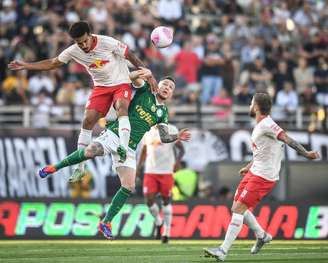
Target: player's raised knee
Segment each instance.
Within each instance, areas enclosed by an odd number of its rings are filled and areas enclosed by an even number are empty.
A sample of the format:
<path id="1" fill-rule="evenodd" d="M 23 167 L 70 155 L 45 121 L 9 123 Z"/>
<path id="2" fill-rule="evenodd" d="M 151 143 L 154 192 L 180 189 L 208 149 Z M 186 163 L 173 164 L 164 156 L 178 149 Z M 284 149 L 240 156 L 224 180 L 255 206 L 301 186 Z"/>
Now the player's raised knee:
<path id="1" fill-rule="evenodd" d="M 88 145 L 85 150 L 85 157 L 89 158 L 93 158 L 97 156 L 100 156 L 104 154 L 103 147 L 98 143 L 92 143 Z"/>
<path id="2" fill-rule="evenodd" d="M 135 190 L 135 183 L 133 182 L 128 182 L 130 183 L 125 183 L 123 184 L 122 182 L 122 187 L 123 187 L 131 191 L 132 192 L 136 191 Z"/>

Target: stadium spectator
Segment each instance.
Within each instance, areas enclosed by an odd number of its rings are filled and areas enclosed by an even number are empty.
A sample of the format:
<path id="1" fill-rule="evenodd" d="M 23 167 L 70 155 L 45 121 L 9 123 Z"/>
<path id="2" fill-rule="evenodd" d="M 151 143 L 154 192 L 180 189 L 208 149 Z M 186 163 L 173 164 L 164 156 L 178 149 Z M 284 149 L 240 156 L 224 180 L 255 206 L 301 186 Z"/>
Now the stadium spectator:
<path id="1" fill-rule="evenodd" d="M 250 67 L 250 85 L 252 92 L 262 90 L 267 91 L 268 88 L 271 82 L 272 77 L 272 73 L 265 67 L 263 62 L 261 58 L 257 57 L 255 60 L 254 65 L 253 63 Z"/>
<path id="2" fill-rule="evenodd" d="M 223 118 L 221 119 L 227 118 L 231 111 L 232 102 L 232 98 L 229 95 L 226 89 L 222 88 L 217 96 L 214 96 L 211 100 L 211 104 L 213 105 L 220 106 L 221 108 L 220 110 L 215 113 L 215 115 L 219 118 Z"/>
<path id="3" fill-rule="evenodd" d="M 175 25 L 179 22 L 180 19 L 182 19 L 183 13 L 182 1 L 180 0 L 159 0 L 157 5 L 157 9 L 158 15 L 161 19 L 164 24 Z"/>
<path id="4" fill-rule="evenodd" d="M 317 90 L 317 100 L 319 104 L 324 106 L 328 106 L 328 64 L 326 59 L 323 56 L 319 58 L 319 67 L 315 70 L 314 75 L 314 80 Z"/>
<path id="5" fill-rule="evenodd" d="M 287 61 L 282 60 L 278 62 L 278 68 L 277 72 L 273 75 L 273 82 L 276 94 L 281 90 L 284 88 L 284 84 L 287 82 L 295 83 L 292 75 L 288 73 L 288 66 L 286 62 Z"/>
<path id="6" fill-rule="evenodd" d="M 47 94 L 51 94 L 54 92 L 55 88 L 54 81 L 48 76 L 50 75 L 43 72 L 39 72 L 29 78 L 28 85 L 28 89 L 32 97 L 35 96 L 37 96 L 41 90 L 45 90 L 49 93 Z"/>
<path id="7" fill-rule="evenodd" d="M 6 77 L 3 82 L 1 87 L 5 104 L 28 104 L 28 98 L 27 93 L 28 83 L 27 76 L 26 78 L 27 73 L 26 71 L 23 71 L 19 72 L 8 72 Z"/>
<path id="8" fill-rule="evenodd" d="M 242 68 L 243 68 L 253 63 L 257 59 L 264 61 L 264 54 L 262 49 L 258 44 L 256 39 L 254 38 L 250 38 L 248 41 L 247 45 L 241 49 L 241 53 L 240 57 L 241 63 Z"/>
<path id="9" fill-rule="evenodd" d="M 50 123 L 50 114 L 54 103 L 51 97 L 47 91 L 46 89 L 41 89 L 38 94 L 31 99 L 31 103 L 34 107 L 33 108 L 32 123 L 32 127 L 39 128 L 45 128 L 49 127 Z"/>
<path id="10" fill-rule="evenodd" d="M 301 57 L 298 60 L 298 67 L 295 68 L 293 72 L 293 76 L 295 80 L 296 84 L 296 90 L 298 94 L 299 94 L 303 93 L 306 87 L 306 86 L 310 85 L 314 82 L 313 71 L 307 64 L 307 60 L 305 58 Z"/>
<path id="11" fill-rule="evenodd" d="M 237 88 L 237 93 L 235 97 L 235 104 L 240 105 L 249 106 L 251 102 L 252 98 L 252 94 L 250 93 L 249 86 L 246 82 L 245 84 L 239 85 L 238 90 Z"/>
<path id="12" fill-rule="evenodd" d="M 276 103 L 277 108 L 273 115 L 276 119 L 281 120 L 288 120 L 288 116 L 289 117 L 294 115 L 298 106 L 298 96 L 294 89 L 293 88 L 293 84 L 287 81 L 284 85 L 284 89 L 279 91 L 277 94 Z"/>
<path id="13" fill-rule="evenodd" d="M 306 115 L 311 115 L 316 113 L 317 109 L 317 102 L 314 90 L 314 87 L 310 86 L 307 86 L 303 93 L 299 96 L 300 99 L 300 103 L 299 103 L 304 109 L 303 114 Z"/>
<path id="14" fill-rule="evenodd" d="M 73 76 L 72 76 L 65 82 L 64 82 L 62 87 L 57 94 L 56 101 L 58 104 L 63 105 L 71 105 L 74 103 L 76 94 L 76 88 L 78 80 Z"/>
<path id="15" fill-rule="evenodd" d="M 198 68 L 200 64 L 200 61 L 196 53 L 192 50 L 192 46 L 190 42 L 189 41 L 185 41 L 183 45 L 183 47 L 176 55 L 174 60 L 175 64 L 175 74 L 179 77 L 186 81 L 189 84 L 195 83 L 197 80 L 197 74 Z"/>
<path id="16" fill-rule="evenodd" d="M 225 61 L 222 55 L 219 50 L 219 45 L 217 37 L 214 34 L 208 35 L 206 41 L 205 56 L 203 60 L 203 63 L 200 69 L 201 79 L 201 102 L 204 104 L 208 104 L 213 96 L 217 96 L 222 88 L 223 86 L 222 67 Z"/>

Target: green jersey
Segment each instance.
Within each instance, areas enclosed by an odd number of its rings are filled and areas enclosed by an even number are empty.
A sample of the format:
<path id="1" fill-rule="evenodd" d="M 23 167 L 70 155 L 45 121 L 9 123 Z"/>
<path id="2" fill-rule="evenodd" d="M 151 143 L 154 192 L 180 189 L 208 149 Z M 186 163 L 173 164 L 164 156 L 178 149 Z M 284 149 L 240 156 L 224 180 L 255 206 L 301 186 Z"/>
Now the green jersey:
<path id="1" fill-rule="evenodd" d="M 168 123 L 168 110 L 166 105 L 158 103 L 155 95 L 151 92 L 150 87 L 148 82 L 145 82 L 143 86 L 137 89 L 135 94 L 129 106 L 128 115 L 131 127 L 130 139 L 129 143 L 129 147 L 136 150 L 137 146 L 143 137 L 146 132 L 153 126 L 160 123 Z M 106 127 L 117 135 L 118 135 L 118 128 L 119 124 L 117 119 L 116 121 L 107 123 Z"/>

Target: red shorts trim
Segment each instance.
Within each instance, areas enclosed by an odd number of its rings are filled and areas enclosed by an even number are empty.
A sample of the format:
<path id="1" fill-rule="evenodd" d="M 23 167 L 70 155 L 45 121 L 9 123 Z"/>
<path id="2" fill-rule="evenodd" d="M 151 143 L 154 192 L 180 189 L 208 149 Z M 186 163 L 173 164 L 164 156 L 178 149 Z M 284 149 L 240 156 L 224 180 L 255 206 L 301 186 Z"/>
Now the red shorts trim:
<path id="1" fill-rule="evenodd" d="M 143 185 L 143 189 L 144 195 L 160 193 L 162 197 L 169 197 L 171 196 L 171 192 L 174 185 L 174 179 L 172 174 L 155 174 L 145 173 L 144 176 Z"/>
<path id="2" fill-rule="evenodd" d="M 249 208 L 255 208 L 262 198 L 268 194 L 272 190 L 276 183 L 277 182 L 267 180 L 259 176 L 257 176 L 253 174 L 249 171 L 244 177 L 239 184 L 234 197 L 234 201 L 238 201 L 244 204 Z"/>
<path id="3" fill-rule="evenodd" d="M 90 96 L 86 104 L 86 109 L 93 109 L 97 111 L 98 112 L 102 113 L 103 116 L 106 116 L 112 104 L 116 102 L 116 100 L 121 99 L 126 99 L 129 101 L 131 101 L 132 92 L 132 88 L 130 84 L 126 83 L 122 84 L 121 84 L 114 86 L 106 87 L 100 86 L 96 86 L 94 87 Z"/>

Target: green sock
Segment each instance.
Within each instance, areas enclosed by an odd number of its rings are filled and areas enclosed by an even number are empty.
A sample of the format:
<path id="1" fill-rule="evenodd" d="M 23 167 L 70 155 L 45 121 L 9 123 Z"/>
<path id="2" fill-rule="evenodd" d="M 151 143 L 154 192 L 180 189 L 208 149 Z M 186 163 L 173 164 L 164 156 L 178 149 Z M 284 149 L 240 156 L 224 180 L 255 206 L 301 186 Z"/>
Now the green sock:
<path id="1" fill-rule="evenodd" d="M 84 155 L 85 149 L 78 149 L 69 155 L 58 163 L 53 166 L 57 169 L 55 170 L 57 170 L 61 169 L 65 167 L 79 163 L 88 159 Z"/>
<path id="2" fill-rule="evenodd" d="M 107 223 L 112 221 L 112 220 L 115 216 L 121 209 L 125 203 L 129 196 L 131 196 L 131 191 L 123 187 L 121 187 L 117 192 L 113 198 L 106 215 L 103 220 L 103 222 Z"/>

